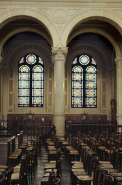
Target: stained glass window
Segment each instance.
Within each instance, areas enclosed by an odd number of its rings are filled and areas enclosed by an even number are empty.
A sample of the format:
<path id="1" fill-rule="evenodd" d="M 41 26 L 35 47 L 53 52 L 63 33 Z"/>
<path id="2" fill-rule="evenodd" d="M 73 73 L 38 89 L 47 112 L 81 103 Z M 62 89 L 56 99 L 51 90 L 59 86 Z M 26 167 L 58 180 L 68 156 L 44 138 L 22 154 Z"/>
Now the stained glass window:
<path id="1" fill-rule="evenodd" d="M 83 77 L 83 70 L 81 66 L 77 66 L 77 65 L 73 67 L 72 70 L 72 102 L 75 108 L 76 107 L 81 107 L 83 104 L 82 93 L 83 95 L 83 81 L 82 83 Z"/>
<path id="2" fill-rule="evenodd" d="M 71 95 L 72 93 L 72 99 L 71 101 L 72 107 L 82 107 L 86 108 L 91 107 L 97 107 L 97 86 L 96 82 L 97 68 L 97 64 L 95 60 L 91 57 L 87 55 L 77 55 L 73 61 L 72 66 L 72 90 Z"/>
<path id="3" fill-rule="evenodd" d="M 44 65 L 42 59 L 38 56 L 34 54 L 29 54 L 22 57 L 22 58 L 19 62 L 18 68 L 19 70 L 18 87 L 18 106 L 21 107 L 27 107 L 25 106 L 32 107 L 41 107 L 43 106 L 43 102 L 44 80 Z"/>

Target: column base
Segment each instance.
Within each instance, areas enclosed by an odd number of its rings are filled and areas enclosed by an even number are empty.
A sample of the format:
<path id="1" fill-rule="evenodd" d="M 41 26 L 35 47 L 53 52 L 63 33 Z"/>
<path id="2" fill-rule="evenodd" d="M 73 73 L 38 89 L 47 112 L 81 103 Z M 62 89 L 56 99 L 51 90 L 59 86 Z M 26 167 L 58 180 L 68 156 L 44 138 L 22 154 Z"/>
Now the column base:
<path id="1" fill-rule="evenodd" d="M 64 136 L 65 128 L 65 116 L 61 115 L 53 115 L 53 120 L 52 124 L 55 125 L 56 129 L 56 132 L 57 136 L 63 137 Z"/>

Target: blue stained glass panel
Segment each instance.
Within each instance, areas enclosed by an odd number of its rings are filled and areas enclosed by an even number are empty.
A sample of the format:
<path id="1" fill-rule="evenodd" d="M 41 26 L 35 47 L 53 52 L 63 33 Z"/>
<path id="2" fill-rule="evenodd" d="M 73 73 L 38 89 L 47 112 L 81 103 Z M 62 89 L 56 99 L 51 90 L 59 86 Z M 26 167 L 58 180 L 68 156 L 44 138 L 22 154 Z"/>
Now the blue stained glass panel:
<path id="1" fill-rule="evenodd" d="M 38 80 L 39 81 L 43 80 L 43 73 L 33 73 L 33 80 Z"/>
<path id="2" fill-rule="evenodd" d="M 74 66 L 72 70 L 73 72 L 77 72 L 82 73 L 83 72 L 83 68 L 80 66 L 76 66 L 75 67 Z"/>
<path id="3" fill-rule="evenodd" d="M 19 96 L 29 96 L 30 94 L 29 93 L 29 89 L 19 89 Z"/>
<path id="4" fill-rule="evenodd" d="M 19 81 L 19 88 L 30 88 L 30 84 L 29 81 Z"/>
<path id="5" fill-rule="evenodd" d="M 20 106 L 23 105 L 28 105 L 29 103 L 29 97 L 19 97 L 19 102 Z"/>
<path id="6" fill-rule="evenodd" d="M 89 73 L 95 73 L 96 72 L 96 68 L 93 66 L 89 66 L 86 68 L 86 72 Z"/>
<path id="7" fill-rule="evenodd" d="M 83 103 L 83 99 L 82 101 L 81 96 L 79 97 L 74 97 L 76 96 L 72 97 L 72 103 L 73 107 L 82 107 Z"/>
<path id="8" fill-rule="evenodd" d="M 30 79 L 30 77 L 29 73 L 19 73 L 19 80 L 23 80 L 21 81 L 25 80 L 23 81 L 28 80 Z"/>
<path id="9" fill-rule="evenodd" d="M 43 72 L 43 68 L 44 67 L 40 66 L 37 65 L 33 67 L 33 72 L 37 72 L 35 73 L 39 72 L 39 73 Z"/>
<path id="10" fill-rule="evenodd" d="M 43 104 L 43 97 L 32 97 L 32 103 L 35 105 L 39 105 Z"/>
<path id="11" fill-rule="evenodd" d="M 38 81 L 36 82 L 38 83 L 34 83 L 37 81 L 34 81 L 33 80 L 32 85 L 33 90 L 34 88 L 41 89 L 43 88 L 43 81 Z"/>
<path id="12" fill-rule="evenodd" d="M 19 69 L 19 72 L 21 73 L 25 72 L 23 73 L 29 73 L 30 72 L 30 68 L 26 65 L 22 65 Z"/>
<path id="13" fill-rule="evenodd" d="M 82 74 L 80 73 L 72 73 L 72 80 L 82 80 Z"/>
<path id="14" fill-rule="evenodd" d="M 72 81 L 72 88 L 82 88 L 83 85 L 82 81 Z"/>
<path id="15" fill-rule="evenodd" d="M 41 81 L 33 81 L 32 83 L 32 87 L 35 88 L 41 88 L 41 83 L 42 85 Z"/>
<path id="16" fill-rule="evenodd" d="M 96 97 L 96 90 L 94 89 L 87 89 L 86 92 L 87 97 Z"/>
<path id="17" fill-rule="evenodd" d="M 74 88 L 73 90 L 72 88 L 72 95 L 75 96 L 82 96 L 82 89 L 78 89 Z"/>
<path id="18" fill-rule="evenodd" d="M 43 96 L 43 89 L 33 89 L 32 96 Z"/>
<path id="19" fill-rule="evenodd" d="M 87 107 L 95 107 L 96 105 L 96 98 L 86 98 L 86 102 L 85 103 Z"/>
<path id="20" fill-rule="evenodd" d="M 91 81 L 96 81 L 96 74 L 92 74 L 88 73 L 86 75 L 86 80 Z"/>
<path id="21" fill-rule="evenodd" d="M 96 83 L 91 81 L 87 81 L 86 84 L 86 88 L 96 88 Z"/>

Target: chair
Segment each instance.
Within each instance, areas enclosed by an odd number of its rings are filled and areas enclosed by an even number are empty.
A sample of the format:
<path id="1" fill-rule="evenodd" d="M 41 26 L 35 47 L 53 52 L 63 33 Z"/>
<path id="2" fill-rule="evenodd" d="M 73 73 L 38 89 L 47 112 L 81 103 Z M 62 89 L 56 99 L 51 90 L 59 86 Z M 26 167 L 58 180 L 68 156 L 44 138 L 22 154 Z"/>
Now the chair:
<path id="1" fill-rule="evenodd" d="M 95 171 L 94 174 L 93 185 L 97 185 L 99 180 L 99 177 L 98 179 L 101 168 L 101 166 L 96 165 Z"/>
<path id="2" fill-rule="evenodd" d="M 15 149 L 15 138 L 16 137 L 12 138 L 12 140 L 9 140 L 7 143 L 7 163 L 10 167 L 10 165 L 13 166 L 18 165 L 16 164 L 20 161 L 21 157 L 21 153 L 22 153 L 21 149 Z M 11 153 L 11 148 L 10 150 L 11 146 L 10 148 L 11 145 L 11 141 L 12 141 L 12 152 L 14 153 Z"/>
<path id="3" fill-rule="evenodd" d="M 110 175 L 106 175 L 105 173 L 103 180 L 103 185 L 113 185 L 114 181 L 114 177 Z"/>
<path id="4" fill-rule="evenodd" d="M 66 133 L 65 131 L 64 136 L 65 137 L 59 138 L 61 142 L 62 141 L 66 141 L 67 139 L 67 131 Z"/>
<path id="5" fill-rule="evenodd" d="M 117 185 L 122 185 L 122 182 L 118 182 Z"/>
<path id="6" fill-rule="evenodd" d="M 13 172 L 13 168 L 9 168 L 8 170 L 4 172 L 5 181 L 6 181 L 5 185 L 9 185 L 11 178 L 11 176 Z"/>
<path id="7" fill-rule="evenodd" d="M 118 152 L 117 155 L 116 165 L 116 169 L 118 169 L 120 173 L 121 171 L 122 173 L 122 152 Z"/>
<path id="8" fill-rule="evenodd" d="M 48 176 L 43 175 L 45 176 L 43 176 L 41 181 L 41 185 L 53 185 L 53 180 L 55 177 L 55 172 L 52 171 L 52 172 L 48 174 Z"/>
<path id="9" fill-rule="evenodd" d="M 53 180 L 53 185 L 60 185 L 60 179 L 55 177 Z"/>
<path id="10" fill-rule="evenodd" d="M 112 162 L 108 161 L 99 161 L 100 166 L 104 167 L 105 168 L 110 172 L 110 171 L 115 173 L 118 172 L 118 165 L 117 167 L 118 161 L 117 163 L 118 159 L 117 160 L 118 156 L 118 150 L 113 148 L 113 153 L 111 161 Z"/>
<path id="11" fill-rule="evenodd" d="M 12 185 L 16 184 L 23 185 L 24 169 L 25 159 L 24 157 L 21 162 L 20 172 L 19 173 L 17 172 L 18 173 L 14 172 L 11 176 L 10 184 Z"/>
<path id="12" fill-rule="evenodd" d="M 57 152 L 58 152 L 58 148 L 55 148 L 55 145 L 54 147 L 49 149 L 48 152 L 48 161 L 55 160 L 56 160 Z"/>
<path id="13" fill-rule="evenodd" d="M 3 177 L 0 181 L 0 185 L 5 185 L 5 177 Z"/>
<path id="14" fill-rule="evenodd" d="M 91 184 L 92 180 L 93 182 L 93 177 L 89 174 L 91 174 L 91 160 L 92 154 L 90 154 L 87 150 L 85 153 L 84 159 L 84 163 L 83 166 L 84 164 L 85 174 L 84 172 L 78 173 L 74 173 L 74 177 L 75 175 L 74 180 L 76 184 L 78 180 L 80 184 L 84 183 Z"/>
<path id="15" fill-rule="evenodd" d="M 104 175 L 108 175 L 108 171 L 106 169 L 102 168 L 101 167 L 99 174 L 99 178 L 98 183 L 99 185 L 103 185 L 103 181 Z"/>
<path id="16" fill-rule="evenodd" d="M 76 160 L 74 159 L 79 160 L 80 158 L 80 140 L 78 140 L 74 137 L 73 136 L 72 142 L 72 146 L 67 146 L 65 147 L 66 149 L 65 153 L 67 157 L 68 159 L 69 157 L 70 162 L 72 160 Z"/>
<path id="17" fill-rule="evenodd" d="M 35 161 L 34 156 L 34 150 L 33 149 L 27 154 L 26 159 L 25 168 L 27 177 L 25 178 L 29 178 L 29 184 L 30 182 L 30 177 L 32 181 L 32 176 L 33 174 L 35 178 L 34 165 Z"/>
<path id="18" fill-rule="evenodd" d="M 62 143 L 63 147 L 70 146 L 71 134 L 69 134 L 68 139 L 68 141 L 63 141 Z"/>

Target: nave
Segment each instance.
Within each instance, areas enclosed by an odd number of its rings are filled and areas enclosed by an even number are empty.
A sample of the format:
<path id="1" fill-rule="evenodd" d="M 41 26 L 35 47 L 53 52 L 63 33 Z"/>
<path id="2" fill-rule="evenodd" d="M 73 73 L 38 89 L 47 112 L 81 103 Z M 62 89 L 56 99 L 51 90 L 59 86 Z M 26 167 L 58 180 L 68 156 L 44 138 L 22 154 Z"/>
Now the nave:
<path id="1" fill-rule="evenodd" d="M 32 176 L 32 178 L 29 183 L 29 178 L 28 180 L 28 184 L 31 185 L 41 185 L 41 180 L 44 174 L 44 166 L 47 162 L 48 164 L 48 151 L 47 153 L 45 145 L 41 145 L 40 152 L 38 149 L 37 154 L 37 162 L 35 166 L 34 176 Z M 64 157 L 61 164 L 62 173 L 62 177 L 60 179 L 60 184 L 68 185 L 72 184 L 71 183 L 70 171 L 71 167 L 70 163 L 67 159 L 66 161 L 65 155 Z M 1 153 L 0 162 L 0 167 L 2 164 L 2 166 L 7 164 L 7 141 L 11 139 L 11 137 L 0 137 L 0 149 Z M 18 144 L 16 140 L 16 149 L 18 146 Z M 28 140 L 30 140 L 33 138 L 28 138 Z M 30 144 L 30 141 L 28 141 L 28 144 Z M 24 138 L 27 139 L 26 135 Z M 0 179 L 2 179 L 1 176 Z"/>
<path id="2" fill-rule="evenodd" d="M 62 185 L 68 184 L 77 185 L 122 185 L 122 147 L 121 142 L 122 134 L 115 134 L 109 135 L 108 133 L 98 134 L 92 135 L 91 133 L 85 134 L 78 132 L 77 136 L 73 136 L 65 133 L 64 138 L 58 138 L 55 134 L 51 134 L 51 138 L 46 139 L 44 144 L 42 144 L 41 137 L 33 138 L 23 136 L 23 142 L 19 146 L 19 137 L 13 138 L 0 137 L 0 147 L 1 151 L 0 164 L 0 168 L 1 180 L 5 175 L 5 183 L 0 183 L 0 185 L 7 185 L 12 184 L 26 185 L 24 184 L 35 185 L 39 184 L 42 185 L 53 185 L 58 184 Z M 29 160 L 29 170 L 27 164 L 23 169 L 22 182 L 19 178 L 18 182 L 14 181 L 12 183 L 12 177 L 18 174 L 23 162 L 25 157 L 27 162 L 28 153 L 30 157 Z M 8 153 L 8 140 L 13 142 L 14 139 L 16 148 L 15 151 L 17 152 L 9 156 L 9 161 L 7 162 L 6 153 Z M 22 150 L 22 155 L 20 161 L 16 161 L 17 157 L 18 148 Z M 6 164 L 10 167 L 3 170 L 1 166 Z M 9 171 L 12 167 L 12 172 L 8 177 L 7 171 Z M 30 168 L 30 164 L 32 164 L 32 168 Z M 25 144 L 27 140 L 28 144 Z M 24 156 L 26 151 L 26 157 Z M 56 184 L 55 178 L 57 180 Z M 7 148 L 7 150 L 4 149 Z"/>

